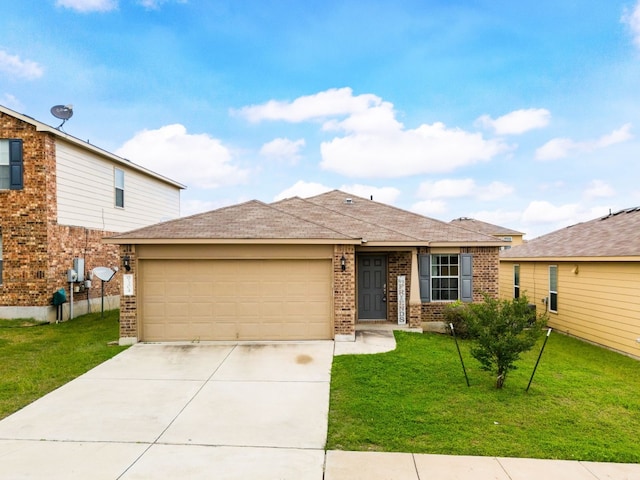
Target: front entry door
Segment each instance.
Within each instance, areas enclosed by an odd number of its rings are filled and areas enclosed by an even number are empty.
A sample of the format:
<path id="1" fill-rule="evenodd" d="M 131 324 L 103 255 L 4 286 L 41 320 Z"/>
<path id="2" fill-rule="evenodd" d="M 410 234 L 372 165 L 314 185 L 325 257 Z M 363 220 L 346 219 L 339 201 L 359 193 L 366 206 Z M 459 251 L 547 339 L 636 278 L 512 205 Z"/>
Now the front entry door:
<path id="1" fill-rule="evenodd" d="M 387 316 L 386 291 L 386 257 L 382 255 L 360 255 L 358 258 L 358 317 L 362 320 L 386 320 Z"/>

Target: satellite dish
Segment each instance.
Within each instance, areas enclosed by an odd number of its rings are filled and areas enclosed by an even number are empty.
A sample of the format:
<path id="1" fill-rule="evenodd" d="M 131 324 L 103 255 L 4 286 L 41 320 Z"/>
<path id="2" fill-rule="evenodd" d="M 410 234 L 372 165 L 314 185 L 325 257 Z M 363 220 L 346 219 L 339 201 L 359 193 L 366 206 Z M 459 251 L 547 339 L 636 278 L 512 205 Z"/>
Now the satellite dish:
<path id="1" fill-rule="evenodd" d="M 73 116 L 73 105 L 54 105 L 50 110 L 52 115 L 57 118 L 63 120 L 61 124 L 55 128 L 61 129 L 65 122 Z"/>
<path id="2" fill-rule="evenodd" d="M 92 271 L 95 276 L 99 279 L 106 282 L 110 281 L 115 274 L 116 272 L 110 268 L 108 267 L 95 267 Z"/>

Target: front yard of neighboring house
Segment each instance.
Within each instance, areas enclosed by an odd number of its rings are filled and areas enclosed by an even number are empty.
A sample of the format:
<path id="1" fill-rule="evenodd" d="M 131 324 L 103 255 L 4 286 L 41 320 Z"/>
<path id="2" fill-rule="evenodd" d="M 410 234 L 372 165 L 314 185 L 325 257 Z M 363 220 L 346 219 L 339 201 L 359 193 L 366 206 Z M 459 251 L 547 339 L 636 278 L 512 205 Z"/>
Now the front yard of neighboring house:
<path id="1" fill-rule="evenodd" d="M 630 463 L 640 462 L 638 439 L 640 424 L 640 363 L 636 360 L 560 334 L 552 333 L 529 391 L 525 392 L 543 340 L 521 359 L 502 390 L 496 389 L 494 375 L 480 370 L 478 362 L 469 355 L 469 342 L 461 342 L 461 348 L 471 386 L 467 386 L 453 338 L 445 335 L 396 332 L 397 350 L 385 354 L 341 356 L 333 358 L 328 443 L 327 449 L 542 458 Z"/>
<path id="2" fill-rule="evenodd" d="M 118 339 L 118 309 L 105 312 L 103 320 L 100 313 L 92 313 L 58 324 L 38 324 L 29 320 L 0 320 L 0 357 L 2 364 L 0 368 L 0 419 L 5 417 L 112 357 L 126 348 L 108 344 Z"/>

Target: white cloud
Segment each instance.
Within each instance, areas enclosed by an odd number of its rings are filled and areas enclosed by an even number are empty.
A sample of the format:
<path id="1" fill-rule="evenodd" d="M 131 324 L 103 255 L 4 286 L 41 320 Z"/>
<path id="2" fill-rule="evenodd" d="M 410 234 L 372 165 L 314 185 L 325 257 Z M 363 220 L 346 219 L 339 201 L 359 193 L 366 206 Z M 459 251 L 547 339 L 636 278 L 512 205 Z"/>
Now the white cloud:
<path id="1" fill-rule="evenodd" d="M 44 72 L 44 68 L 37 63 L 30 60 L 22 60 L 19 56 L 10 54 L 3 50 L 0 50 L 0 71 L 11 77 L 20 79 L 33 80 L 41 77 Z"/>
<path id="2" fill-rule="evenodd" d="M 241 183 L 246 179 L 249 172 L 233 165 L 231 152 L 219 140 L 212 138 L 206 134 L 189 134 L 184 126 L 179 124 L 164 126 L 155 130 L 145 130 L 139 132 L 115 152 L 117 154 L 153 171 L 191 186 L 206 188 L 213 188 Z"/>
<path id="3" fill-rule="evenodd" d="M 366 132 L 354 132 L 321 144 L 322 168 L 350 177 L 375 177 L 384 178 L 423 174 L 448 172 L 467 165 L 489 160 L 508 149 L 506 145 L 497 140 L 485 140 L 481 134 L 467 132 L 460 129 L 448 129 L 443 123 L 435 123 L 431 125 L 424 124 L 413 130 L 390 129 L 374 133 Z"/>
<path id="4" fill-rule="evenodd" d="M 564 158 L 577 153 L 589 153 L 596 150 L 608 147 L 615 144 L 624 142 L 633 138 L 631 131 L 632 124 L 628 123 L 618 129 L 606 134 L 595 140 L 577 142 L 567 138 L 560 138 L 552 139 L 536 150 L 535 159 L 543 161 Z"/>
<path id="5" fill-rule="evenodd" d="M 589 185 L 585 191 L 584 194 L 586 198 L 591 199 L 601 197 L 611 197 L 615 195 L 615 191 L 610 185 L 605 182 L 601 180 L 593 180 Z"/>
<path id="6" fill-rule="evenodd" d="M 640 0 L 638 0 L 636 4 L 632 10 L 626 9 L 625 10 L 621 19 L 622 22 L 627 24 L 630 30 L 631 36 L 632 34 L 634 44 L 640 49 Z"/>
<path id="7" fill-rule="evenodd" d="M 500 117 L 494 120 L 488 115 L 484 115 L 478 118 L 476 123 L 486 128 L 494 130 L 497 135 L 508 135 L 521 134 L 531 130 L 546 127 L 549 123 L 551 115 L 549 111 L 545 109 L 535 109 L 522 109 L 511 112 Z"/>
<path id="8" fill-rule="evenodd" d="M 393 105 L 372 94 L 354 95 L 350 88 L 328 90 L 312 95 L 300 97 L 291 102 L 271 101 L 264 104 L 245 107 L 236 112 L 250 121 L 279 120 L 294 122 L 321 120 L 323 124 L 322 129 L 327 132 L 335 131 L 343 134 L 321 144 L 321 168 L 351 177 L 373 177 L 386 178 L 428 173 L 447 172 L 463 166 L 489 160 L 510 148 L 500 140 L 487 140 L 479 133 L 472 133 L 456 128 L 448 128 L 442 123 L 424 124 L 414 129 L 407 129 L 397 120 Z"/>
<path id="9" fill-rule="evenodd" d="M 300 180 L 290 187 L 284 190 L 274 197 L 274 202 L 288 198 L 296 197 L 306 198 L 324 193 L 325 193 L 334 189 L 319 183 L 311 182 L 307 182 Z"/>
<path id="10" fill-rule="evenodd" d="M 514 226 L 519 223 L 522 213 L 518 211 L 510 211 L 499 209 L 497 210 L 489 211 L 487 210 L 474 212 L 470 214 L 470 217 L 475 219 L 481 221 L 504 227 L 505 228 L 514 229 L 520 231 Z"/>
<path id="11" fill-rule="evenodd" d="M 114 10 L 118 8 L 118 0 L 56 0 L 56 6 L 67 8 L 83 13 L 94 12 L 105 12 Z"/>
<path id="12" fill-rule="evenodd" d="M 483 201 L 490 201 L 500 199 L 514 192 L 514 188 L 501 182 L 495 181 L 485 186 L 477 185 L 474 179 L 466 178 L 468 179 L 446 179 L 433 182 L 429 181 L 421 183 L 418 189 L 418 197 L 427 199 L 446 198 L 474 197 L 478 200 Z"/>
<path id="13" fill-rule="evenodd" d="M 253 122 L 282 120 L 294 123 L 336 116 L 342 116 L 364 111 L 382 104 L 382 100 L 373 94 L 353 95 L 352 88 L 331 89 L 312 95 L 299 97 L 292 102 L 285 102 L 272 100 L 262 105 L 255 105 L 246 107 L 234 112 Z"/>
<path id="14" fill-rule="evenodd" d="M 263 145 L 260 151 L 260 154 L 272 160 L 282 161 L 293 165 L 297 164 L 301 157 L 299 153 L 300 149 L 305 146 L 305 139 L 292 140 L 285 138 L 277 138 Z"/>
<path id="15" fill-rule="evenodd" d="M 197 199 L 189 199 L 181 198 L 180 209 L 180 213 L 181 217 L 189 216 L 195 214 L 209 211 L 238 203 L 234 200 L 230 199 L 226 199 L 209 201 Z"/>
<path id="16" fill-rule="evenodd" d="M 437 217 L 443 215 L 447 210 L 445 202 L 440 200 L 424 200 L 413 204 L 410 208 L 410 210 L 416 213 L 426 216 L 433 217 Z"/>
<path id="17" fill-rule="evenodd" d="M 0 98 L 0 104 L 4 105 L 16 111 L 21 111 L 25 106 L 13 95 L 6 93 Z"/>
<path id="18" fill-rule="evenodd" d="M 353 184 L 351 185 L 342 185 L 339 189 L 345 192 L 350 193 L 365 198 L 371 198 L 373 195 L 373 200 L 379 202 L 387 204 L 394 204 L 401 193 L 399 189 L 392 187 L 375 187 L 359 184 Z"/>
<path id="19" fill-rule="evenodd" d="M 620 128 L 616 130 L 609 134 L 604 135 L 594 142 L 593 148 L 604 148 L 615 144 L 624 142 L 629 140 L 633 138 L 633 134 L 630 133 L 631 128 L 631 124 L 627 123 Z"/>
<path id="20" fill-rule="evenodd" d="M 138 3 L 145 8 L 150 10 L 154 10 L 159 9 L 162 4 L 170 2 L 172 0 L 139 0 Z M 175 3 L 179 3 L 182 4 L 187 3 L 187 0 L 175 0 L 174 4 Z"/>

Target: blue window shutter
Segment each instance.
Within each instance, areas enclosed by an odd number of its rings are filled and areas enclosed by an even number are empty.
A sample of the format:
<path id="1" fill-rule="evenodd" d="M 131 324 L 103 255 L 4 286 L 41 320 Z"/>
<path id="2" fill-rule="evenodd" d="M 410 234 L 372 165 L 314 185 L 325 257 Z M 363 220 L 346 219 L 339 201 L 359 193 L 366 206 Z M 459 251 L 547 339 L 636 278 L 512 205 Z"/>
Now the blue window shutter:
<path id="1" fill-rule="evenodd" d="M 9 147 L 10 169 L 10 190 L 19 190 L 23 188 L 23 147 L 22 140 L 9 140 Z"/>
<path id="2" fill-rule="evenodd" d="M 460 298 L 463 302 L 472 302 L 473 298 L 472 278 L 473 276 L 473 256 L 470 254 L 461 254 L 460 257 L 461 266 L 460 275 L 460 283 L 461 287 Z"/>
<path id="3" fill-rule="evenodd" d="M 419 279 L 421 302 L 430 302 L 430 255 L 418 255 L 419 267 Z"/>

